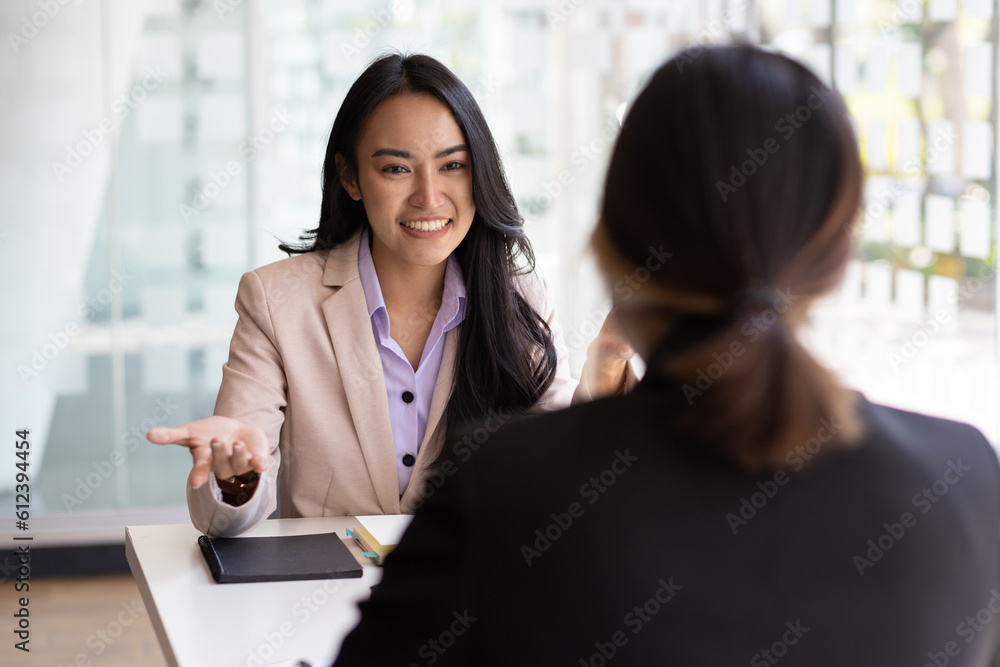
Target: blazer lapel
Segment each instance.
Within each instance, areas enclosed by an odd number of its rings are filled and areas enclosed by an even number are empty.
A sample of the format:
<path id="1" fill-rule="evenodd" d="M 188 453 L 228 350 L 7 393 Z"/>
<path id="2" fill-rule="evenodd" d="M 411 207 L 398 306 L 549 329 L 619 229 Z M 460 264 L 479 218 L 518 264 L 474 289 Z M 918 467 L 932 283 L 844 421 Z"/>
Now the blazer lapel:
<path id="1" fill-rule="evenodd" d="M 373 334 L 364 293 L 358 274 L 357 261 L 360 233 L 347 242 L 330 251 L 324 274 L 324 284 L 341 288 L 322 303 L 322 307 L 352 419 L 375 492 L 384 513 L 399 513 L 399 488 L 394 445 L 382 365 Z"/>
<path id="2" fill-rule="evenodd" d="M 424 455 L 426 451 L 432 458 L 436 458 L 440 450 L 439 446 L 435 452 L 432 442 L 434 432 L 443 416 L 452 392 L 456 359 L 461 327 L 460 324 L 445 334 L 444 350 L 428 416 L 427 428 L 417 456 Z"/>

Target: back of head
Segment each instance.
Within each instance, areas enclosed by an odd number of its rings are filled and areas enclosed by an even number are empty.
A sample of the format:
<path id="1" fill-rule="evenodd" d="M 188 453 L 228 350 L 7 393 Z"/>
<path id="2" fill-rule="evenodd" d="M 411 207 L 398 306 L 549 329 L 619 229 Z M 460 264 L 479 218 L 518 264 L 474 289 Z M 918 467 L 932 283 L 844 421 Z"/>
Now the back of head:
<path id="1" fill-rule="evenodd" d="M 684 395 L 674 425 L 682 435 L 711 447 L 747 469 L 781 465 L 790 450 L 816 435 L 822 424 L 840 424 L 836 438 L 849 441 L 856 436 L 849 395 L 801 345 L 793 332 L 811 302 L 838 285 L 853 248 L 852 226 L 861 203 L 862 175 L 856 140 L 842 99 L 805 67 L 786 57 L 748 46 L 707 48 L 697 57 L 680 56 L 660 67 L 628 112 L 609 167 L 600 224 L 594 239 L 601 263 L 612 282 L 622 269 L 648 278 L 639 289 L 617 294 L 623 321 L 653 333 L 659 344 L 648 349 L 650 372 L 670 376 Z"/>

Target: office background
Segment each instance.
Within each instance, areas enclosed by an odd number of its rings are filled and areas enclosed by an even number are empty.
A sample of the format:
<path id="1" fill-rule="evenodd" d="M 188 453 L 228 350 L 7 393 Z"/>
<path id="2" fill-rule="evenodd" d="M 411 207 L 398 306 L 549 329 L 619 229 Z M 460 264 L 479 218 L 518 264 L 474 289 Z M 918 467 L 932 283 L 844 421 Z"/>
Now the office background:
<path id="1" fill-rule="evenodd" d="M 149 445 L 141 435 L 155 425 L 174 425 L 211 414 L 235 318 L 233 302 L 241 273 L 284 256 L 276 248 L 318 221 L 322 157 L 333 118 L 349 85 L 372 59 L 389 50 L 431 53 L 453 68 L 474 93 L 491 124 L 537 253 L 539 271 L 552 285 L 576 373 L 609 303 L 584 248 L 595 219 L 605 162 L 627 104 L 657 65 L 676 52 L 738 37 L 801 57 L 846 96 L 854 117 L 869 178 L 856 259 L 840 292 L 819 305 L 805 339 L 822 358 L 874 400 L 970 422 L 998 441 L 996 210 L 997 9 L 995 0 L 363 0 L 4 0 L 0 5 L 0 279 L 4 316 L 0 325 L 0 423 L 9 441 L 20 428 L 31 430 L 32 524 L 38 546 L 120 543 L 126 524 L 186 521 L 183 490 L 191 459 L 184 449 Z M 6 445 L 0 485 L 0 534 L 7 545 L 14 530 L 13 449 Z"/>

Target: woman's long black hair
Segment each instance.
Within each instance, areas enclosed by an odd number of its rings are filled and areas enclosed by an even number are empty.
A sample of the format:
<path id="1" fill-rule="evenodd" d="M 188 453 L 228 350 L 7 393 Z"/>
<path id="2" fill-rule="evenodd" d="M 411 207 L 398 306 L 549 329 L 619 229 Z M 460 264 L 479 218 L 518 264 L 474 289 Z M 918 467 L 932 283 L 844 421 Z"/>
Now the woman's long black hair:
<path id="1" fill-rule="evenodd" d="M 284 252 L 299 253 L 328 249 L 347 241 L 368 222 L 363 203 L 352 199 L 343 186 L 336 167 L 336 154 L 342 154 L 350 170 L 357 170 L 356 147 L 362 125 L 379 105 L 400 92 L 432 94 L 449 108 L 463 134 L 471 153 L 472 187 L 476 213 L 467 236 L 455 250 L 466 284 L 466 309 L 456 362 L 455 382 L 447 410 L 448 426 L 479 420 L 492 410 L 521 411 L 535 404 L 551 384 L 555 376 L 557 357 L 549 326 L 515 288 L 516 276 L 534 271 L 535 258 L 500 163 L 499 154 L 483 114 L 468 88 L 445 66 L 429 56 L 391 54 L 378 59 L 365 70 L 349 90 L 335 120 L 324 159 L 321 214 L 317 228 L 304 232 L 298 245 L 280 244 Z"/>

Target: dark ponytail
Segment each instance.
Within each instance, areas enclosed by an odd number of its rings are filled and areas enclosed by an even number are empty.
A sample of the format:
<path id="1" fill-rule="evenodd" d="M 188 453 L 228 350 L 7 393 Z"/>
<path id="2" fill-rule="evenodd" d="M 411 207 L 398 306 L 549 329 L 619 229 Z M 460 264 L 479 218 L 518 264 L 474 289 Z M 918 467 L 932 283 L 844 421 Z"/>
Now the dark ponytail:
<path id="1" fill-rule="evenodd" d="M 850 394 L 803 346 L 794 332 L 810 303 L 837 286 L 853 249 L 852 227 L 861 204 L 862 173 L 856 140 L 842 100 L 808 69 L 787 57 L 748 46 L 708 48 L 698 58 L 670 61 L 659 69 L 629 111 L 614 151 L 606 183 L 602 225 L 595 237 L 596 250 L 626 266 L 642 267 L 651 248 L 661 246 L 673 255 L 651 275 L 638 317 L 652 318 L 664 334 L 650 360 L 649 374 L 669 379 L 679 394 L 672 426 L 686 439 L 706 445 L 747 470 L 788 465 L 789 453 L 820 433 L 824 441 L 856 439 L 858 431 Z M 640 306 L 620 303 L 623 310 Z"/>

